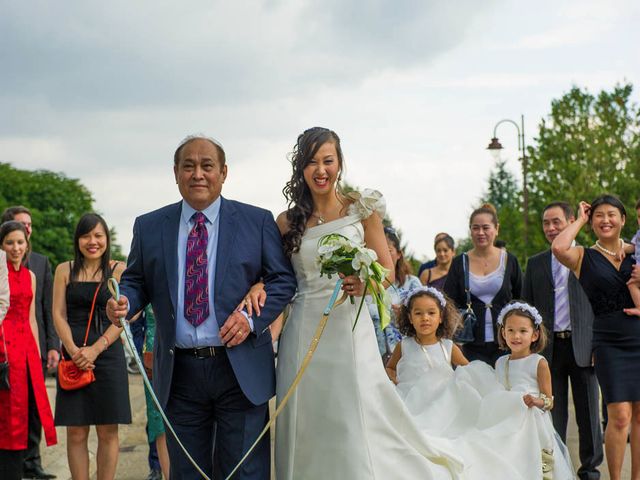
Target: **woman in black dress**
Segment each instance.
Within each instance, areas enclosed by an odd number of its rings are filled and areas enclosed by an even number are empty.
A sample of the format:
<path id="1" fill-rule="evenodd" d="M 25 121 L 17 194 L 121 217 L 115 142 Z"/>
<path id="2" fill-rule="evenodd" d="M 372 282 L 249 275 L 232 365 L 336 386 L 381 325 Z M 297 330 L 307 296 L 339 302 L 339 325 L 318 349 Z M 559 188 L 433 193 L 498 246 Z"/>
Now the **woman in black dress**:
<path id="1" fill-rule="evenodd" d="M 630 278 L 634 259 L 628 256 L 623 259 L 620 253 L 624 246 L 620 234 L 626 218 L 625 208 L 618 198 L 610 195 L 602 195 L 590 204 L 581 201 L 577 220 L 557 236 L 552 245 L 553 254 L 577 276 L 589 299 L 595 315 L 593 327 L 593 354 L 595 370 L 607 408 L 608 421 L 605 433 L 605 448 L 611 480 L 620 480 L 628 432 L 631 425 L 632 478 L 639 478 L 640 472 L 640 354 L 640 317 L 625 314 L 625 310 L 634 306 L 626 284 Z M 588 222 L 598 239 L 592 247 L 575 246 L 573 242 L 580 229 Z"/>
<path id="2" fill-rule="evenodd" d="M 53 316 L 56 330 L 62 342 L 64 358 L 73 360 L 80 369 L 93 369 L 96 381 L 83 388 L 69 391 L 57 386 L 55 424 L 67 427 L 67 450 L 69 467 L 73 480 L 89 480 L 89 469 L 88 438 L 90 425 L 95 425 L 98 440 L 97 457 L 97 478 L 102 480 L 115 478 L 119 450 L 118 425 L 131 423 L 127 373 L 123 347 L 120 338 L 120 329 L 110 323 L 106 315 L 105 307 L 110 295 L 105 281 L 113 275 L 118 281 L 125 265 L 110 261 L 110 242 L 109 231 L 104 219 L 95 214 L 86 214 L 79 220 L 74 237 L 74 261 L 61 263 L 56 269 L 54 281 Z M 83 345 L 94 295 L 96 295 L 95 309 L 90 325 L 87 343 Z"/>

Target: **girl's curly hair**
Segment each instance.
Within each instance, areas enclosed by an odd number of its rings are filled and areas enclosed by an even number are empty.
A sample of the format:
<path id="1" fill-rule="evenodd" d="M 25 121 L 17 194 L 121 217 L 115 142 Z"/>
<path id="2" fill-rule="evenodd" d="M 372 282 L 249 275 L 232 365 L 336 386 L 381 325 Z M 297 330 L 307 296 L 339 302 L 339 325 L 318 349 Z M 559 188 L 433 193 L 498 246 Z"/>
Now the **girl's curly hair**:
<path id="1" fill-rule="evenodd" d="M 283 239 L 285 253 L 290 256 L 299 250 L 302 237 L 306 229 L 306 225 L 313 212 L 314 208 L 310 190 L 304 178 L 304 170 L 322 145 L 328 142 L 334 143 L 336 149 L 340 170 L 339 181 L 345 165 L 338 135 L 331 130 L 321 127 L 313 127 L 300 134 L 291 154 L 290 160 L 293 168 L 292 176 L 283 189 L 283 193 L 288 203 L 288 208 L 286 215 L 289 226 L 288 232 L 284 234 Z"/>
<path id="2" fill-rule="evenodd" d="M 503 322 L 499 329 L 498 341 L 498 345 L 501 350 L 509 351 L 510 350 L 504 337 L 504 331 L 508 318 L 514 315 L 518 315 L 530 319 L 533 327 L 539 334 L 537 340 L 531 343 L 530 349 L 531 353 L 538 353 L 545 349 L 548 342 L 548 335 L 547 330 L 544 324 L 536 325 L 535 320 L 531 313 L 523 309 L 515 308 L 507 312 L 503 319 Z"/>
<path id="3" fill-rule="evenodd" d="M 426 291 L 419 291 L 410 297 L 407 307 L 403 304 L 398 322 L 399 331 L 405 336 L 416 337 L 416 331 L 411 322 L 410 316 L 411 310 L 416 299 L 420 297 L 428 297 L 434 300 L 435 304 L 438 306 L 441 318 L 441 322 L 436 331 L 436 337 L 439 339 L 443 338 L 452 339 L 456 331 L 460 328 L 461 322 L 461 316 L 453 301 L 443 293 L 446 303 L 444 309 L 441 305 L 437 297 Z"/>

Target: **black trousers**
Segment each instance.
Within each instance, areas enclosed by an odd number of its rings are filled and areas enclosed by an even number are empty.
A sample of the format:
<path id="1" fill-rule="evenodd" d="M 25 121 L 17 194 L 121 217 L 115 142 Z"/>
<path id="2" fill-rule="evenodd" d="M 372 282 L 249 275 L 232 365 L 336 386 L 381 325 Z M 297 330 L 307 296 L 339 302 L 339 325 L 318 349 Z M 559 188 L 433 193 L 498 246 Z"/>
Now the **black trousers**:
<path id="1" fill-rule="evenodd" d="M 27 472 L 42 468 L 40 450 L 42 427 L 37 408 L 35 404 L 35 400 L 30 397 L 30 400 L 28 416 L 28 438 L 27 449 L 24 451 L 23 464 L 24 471 Z M 46 365 L 46 361 L 42 362 L 43 373 L 46 379 L 47 370 Z"/>
<path id="2" fill-rule="evenodd" d="M 496 342 L 486 342 L 482 345 L 470 344 L 466 344 L 462 346 L 462 352 L 469 361 L 480 360 L 488 364 L 493 367 L 495 367 L 496 360 L 501 356 L 505 354 L 506 352 L 500 350 Z"/>
<path id="3" fill-rule="evenodd" d="M 566 438 L 568 418 L 568 388 L 570 382 L 578 428 L 579 438 L 579 454 L 581 465 L 577 472 L 578 476 L 581 480 L 596 480 L 601 477 L 597 467 L 603 462 L 602 434 L 599 415 L 598 384 L 593 367 L 580 367 L 576 363 L 571 338 L 562 339 L 555 337 L 553 343 L 552 360 L 551 364 L 552 386 L 554 398 L 554 407 L 551 412 L 554 426 L 562 440 L 566 443 Z"/>
<path id="4" fill-rule="evenodd" d="M 199 358 L 176 351 L 174 370 L 170 394 L 166 412 L 178 436 L 198 465 L 212 478 L 226 478 L 255 440 L 268 421 L 268 404 L 254 405 L 245 396 L 238 383 L 226 353 L 206 358 Z M 234 480 L 268 480 L 270 476 L 270 440 L 267 434 L 234 476 Z M 191 464 L 178 445 L 173 436 L 167 428 L 167 444 L 170 458 L 171 480 L 200 480 L 201 476 Z"/>
<path id="5" fill-rule="evenodd" d="M 6 450 L 0 449 L 0 479 L 5 480 L 22 480 L 22 467 L 23 457 L 25 450 Z"/>

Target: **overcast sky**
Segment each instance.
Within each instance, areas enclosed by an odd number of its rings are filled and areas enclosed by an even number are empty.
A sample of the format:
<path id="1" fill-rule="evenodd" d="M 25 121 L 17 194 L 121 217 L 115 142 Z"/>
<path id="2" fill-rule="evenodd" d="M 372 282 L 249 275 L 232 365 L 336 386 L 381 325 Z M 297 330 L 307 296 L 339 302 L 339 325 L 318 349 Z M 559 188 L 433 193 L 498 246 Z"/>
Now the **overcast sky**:
<path id="1" fill-rule="evenodd" d="M 459 238 L 466 236 L 468 217 L 483 191 L 494 159 L 485 150 L 497 121 L 506 118 L 517 120 L 524 114 L 527 143 L 533 143 L 540 120 L 550 112 L 550 103 L 577 84 L 594 92 L 628 80 L 640 88 L 640 2 L 633 0 L 588 1 L 544 0 L 535 2 L 399 0 L 253 1 L 154 1 L 66 2 L 0 0 L 0 161 L 25 169 L 50 169 L 81 180 L 94 195 L 96 208 L 117 231 L 120 242 L 128 253 L 134 217 L 180 199 L 172 174 L 172 154 L 180 140 L 189 133 L 203 132 L 220 139 L 227 153 L 229 172 L 223 196 L 262 206 L 277 214 L 286 207 L 281 191 L 291 172 L 287 157 L 299 132 L 316 125 L 333 129 L 340 135 L 347 165 L 346 179 L 355 186 L 377 188 L 386 196 L 389 212 L 411 250 L 420 257 L 433 257 L 432 238 L 440 230 Z M 519 175 L 515 127 L 505 123 L 498 132 L 511 168 Z"/>

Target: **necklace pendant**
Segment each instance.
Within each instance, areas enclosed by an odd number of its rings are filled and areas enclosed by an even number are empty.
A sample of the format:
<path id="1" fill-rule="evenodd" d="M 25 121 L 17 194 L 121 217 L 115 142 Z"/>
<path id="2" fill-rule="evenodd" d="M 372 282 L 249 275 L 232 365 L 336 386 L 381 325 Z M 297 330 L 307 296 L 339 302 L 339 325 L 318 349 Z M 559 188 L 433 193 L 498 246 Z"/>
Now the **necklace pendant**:
<path id="1" fill-rule="evenodd" d="M 320 216 L 318 216 L 317 219 L 317 224 L 320 225 L 325 223 L 325 221 L 324 217 Z"/>

